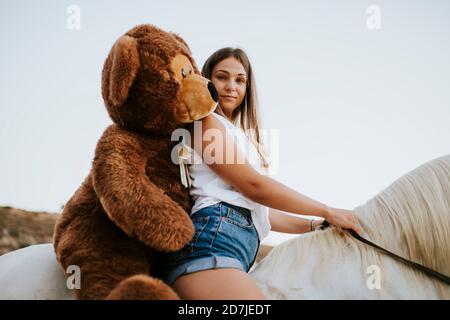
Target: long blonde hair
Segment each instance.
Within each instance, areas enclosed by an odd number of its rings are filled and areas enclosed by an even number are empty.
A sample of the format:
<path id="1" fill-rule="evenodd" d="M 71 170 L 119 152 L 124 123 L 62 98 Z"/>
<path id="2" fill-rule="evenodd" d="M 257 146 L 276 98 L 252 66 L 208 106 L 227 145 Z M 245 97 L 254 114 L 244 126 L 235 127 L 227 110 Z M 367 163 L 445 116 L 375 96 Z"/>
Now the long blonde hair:
<path id="1" fill-rule="evenodd" d="M 233 57 L 241 63 L 247 74 L 246 94 L 242 103 L 232 113 L 230 121 L 234 124 L 240 126 L 249 138 L 251 142 L 255 145 L 260 156 L 263 169 L 267 172 L 269 166 L 269 162 L 260 130 L 260 119 L 259 114 L 255 80 L 251 64 L 247 55 L 242 49 L 238 48 L 225 47 L 214 52 L 206 61 L 202 69 L 202 75 L 210 80 L 211 78 L 212 71 L 216 65 L 226 58 Z M 217 113 L 225 116 L 223 110 L 218 106 L 215 111 Z"/>

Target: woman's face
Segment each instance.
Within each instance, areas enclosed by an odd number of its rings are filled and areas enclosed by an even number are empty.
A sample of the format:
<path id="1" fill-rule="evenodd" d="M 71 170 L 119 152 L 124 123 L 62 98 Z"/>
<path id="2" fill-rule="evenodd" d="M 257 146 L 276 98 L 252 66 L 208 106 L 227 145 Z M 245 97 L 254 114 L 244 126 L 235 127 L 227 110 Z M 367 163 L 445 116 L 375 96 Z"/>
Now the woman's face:
<path id="1" fill-rule="evenodd" d="M 228 57 L 217 64 L 212 70 L 211 79 L 219 95 L 219 105 L 227 116 L 227 117 L 231 118 L 232 112 L 242 103 L 245 96 L 247 84 L 247 74 L 242 64 L 234 57 Z"/>

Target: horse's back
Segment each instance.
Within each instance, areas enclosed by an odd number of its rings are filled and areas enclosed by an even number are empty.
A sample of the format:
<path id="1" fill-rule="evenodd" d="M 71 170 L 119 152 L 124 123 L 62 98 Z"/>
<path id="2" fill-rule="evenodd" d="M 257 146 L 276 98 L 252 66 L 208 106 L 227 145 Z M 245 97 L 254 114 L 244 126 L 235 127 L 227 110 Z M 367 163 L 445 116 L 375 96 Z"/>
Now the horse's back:
<path id="1" fill-rule="evenodd" d="M 32 245 L 0 256 L 0 300 L 61 300 L 72 299 L 72 293 L 67 287 L 63 271 L 58 263 L 55 256 L 53 245 L 49 244 Z"/>

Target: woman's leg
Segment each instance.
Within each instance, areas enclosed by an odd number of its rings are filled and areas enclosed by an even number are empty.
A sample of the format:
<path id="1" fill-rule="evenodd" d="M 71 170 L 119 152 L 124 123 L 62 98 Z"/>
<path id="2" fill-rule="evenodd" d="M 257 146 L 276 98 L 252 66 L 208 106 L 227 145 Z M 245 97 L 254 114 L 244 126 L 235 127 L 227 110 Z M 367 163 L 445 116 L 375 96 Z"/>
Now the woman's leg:
<path id="1" fill-rule="evenodd" d="M 257 286 L 254 280 L 246 272 L 236 269 L 224 268 L 222 269 L 214 269 L 196 272 L 179 277 L 173 284 L 173 288 L 177 292 L 181 299 L 190 300 L 262 300 L 266 298 Z"/>

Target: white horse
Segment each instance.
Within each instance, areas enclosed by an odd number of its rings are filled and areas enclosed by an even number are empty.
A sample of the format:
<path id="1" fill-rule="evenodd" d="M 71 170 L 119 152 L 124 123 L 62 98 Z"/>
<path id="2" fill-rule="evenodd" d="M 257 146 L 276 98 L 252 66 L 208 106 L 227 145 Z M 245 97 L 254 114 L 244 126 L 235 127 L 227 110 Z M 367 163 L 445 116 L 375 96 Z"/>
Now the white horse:
<path id="1" fill-rule="evenodd" d="M 53 244 L 49 243 L 48 244 L 32 245 L 0 256 L 0 300 L 64 300 L 73 299 L 71 290 L 67 289 L 72 285 L 67 285 L 64 272 L 56 260 Z M 69 276 L 71 270 L 67 270 Z"/>
<path id="2" fill-rule="evenodd" d="M 442 283 L 357 241 L 346 232 L 335 228 L 303 235 L 280 244 L 255 266 L 250 273 L 264 293 L 270 299 L 450 299 L 450 286 Z M 355 208 L 364 231 L 362 236 L 403 257 L 422 264 L 448 276 L 450 275 L 450 155 L 432 160 L 403 176 L 365 204 Z M 52 244 L 44 244 L 31 246 L 0 256 L 0 299 L 72 299 L 72 293 L 67 285 L 64 272 L 56 261 Z"/>
<path id="3" fill-rule="evenodd" d="M 274 299 L 450 299 L 450 285 L 445 284 L 390 257 L 360 242 L 347 233 L 334 227 L 326 230 L 303 235 L 281 244 L 273 249 L 250 273 L 267 297 Z M 363 230 L 363 237 L 396 254 L 444 274 L 450 277 L 450 155 L 432 160 L 401 177 L 364 205 L 355 208 Z"/>

